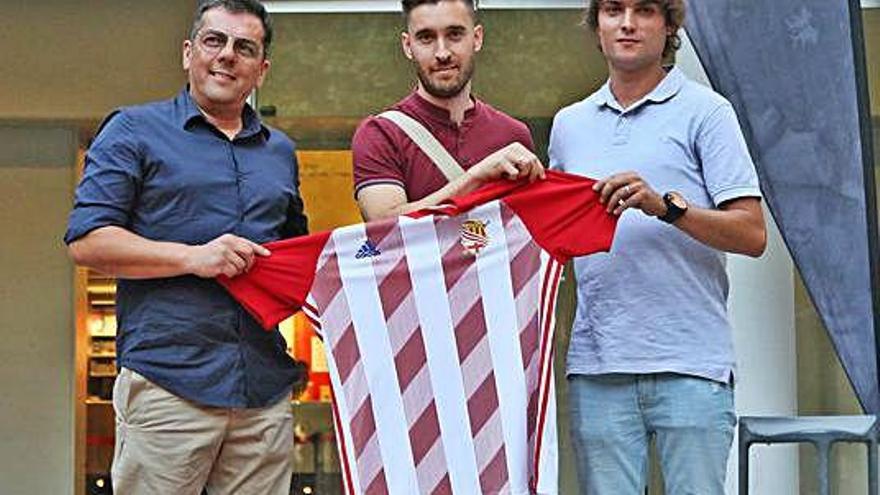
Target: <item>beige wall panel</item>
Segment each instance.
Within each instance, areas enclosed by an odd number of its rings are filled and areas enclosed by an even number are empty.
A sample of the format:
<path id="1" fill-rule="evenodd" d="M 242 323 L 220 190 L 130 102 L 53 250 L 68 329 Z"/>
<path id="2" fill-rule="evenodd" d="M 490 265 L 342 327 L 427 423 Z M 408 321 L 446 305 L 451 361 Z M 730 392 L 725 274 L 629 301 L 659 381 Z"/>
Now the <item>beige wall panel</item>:
<path id="1" fill-rule="evenodd" d="M 0 490 L 5 495 L 48 494 L 71 494 L 73 489 L 73 396 L 72 269 L 61 242 L 72 192 L 72 168 L 60 168 L 56 166 L 16 168 L 0 164 L 0 269 L 5 280 L 0 286 L 0 391 L 0 422 Z"/>
<path id="2" fill-rule="evenodd" d="M 166 97 L 179 89 L 185 81 L 180 60 L 181 43 L 188 33 L 189 20 L 195 5 L 195 0 L 152 0 L 147 2 L 134 0 L 43 0 L 4 2 L 4 15 L 0 17 L 0 44 L 5 47 L 3 70 L 0 79 L 0 118 L 31 119 L 98 119 L 117 106 Z"/>
<path id="3" fill-rule="evenodd" d="M 405 96 L 415 83 L 415 74 L 400 49 L 401 15 L 392 13 L 382 14 L 279 14 L 274 17 L 279 39 L 274 49 L 272 74 L 260 95 L 260 105 L 275 105 L 281 118 L 331 116 L 360 117 L 377 112 Z M 605 63 L 584 30 L 578 25 L 580 13 L 572 10 L 554 11 L 488 11 L 480 14 L 487 33 L 483 50 L 478 56 L 473 90 L 482 98 L 506 112 L 519 117 L 550 117 L 562 106 L 582 98 L 601 84 L 607 75 Z"/>

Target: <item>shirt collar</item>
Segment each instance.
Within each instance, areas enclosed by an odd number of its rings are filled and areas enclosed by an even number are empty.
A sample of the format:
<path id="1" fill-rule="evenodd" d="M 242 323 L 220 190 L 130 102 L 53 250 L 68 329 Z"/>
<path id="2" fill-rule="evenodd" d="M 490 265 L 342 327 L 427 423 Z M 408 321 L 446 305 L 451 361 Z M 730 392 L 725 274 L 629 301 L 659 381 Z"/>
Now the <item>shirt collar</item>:
<path id="1" fill-rule="evenodd" d="M 210 125 L 207 121 L 190 94 L 188 84 L 178 94 L 174 100 L 180 110 L 178 125 L 185 129 L 197 122 Z M 259 117 L 249 104 L 245 104 L 242 113 L 242 119 L 243 125 L 242 129 L 236 138 L 246 138 L 259 133 L 263 135 L 265 139 L 269 138 L 270 132 L 268 128 L 262 123 Z"/>
<path id="2" fill-rule="evenodd" d="M 667 101 L 676 95 L 680 90 L 685 82 L 685 78 L 681 70 L 673 66 L 657 86 L 641 99 L 625 110 L 625 111 L 630 112 L 640 107 L 647 102 L 660 103 Z M 596 102 L 598 106 L 607 106 L 620 112 L 624 111 L 620 106 L 610 88 L 610 80 L 609 78 L 596 94 Z"/>
<path id="3" fill-rule="evenodd" d="M 419 113 L 439 123 L 452 127 L 456 127 L 456 124 L 451 120 L 450 111 L 432 103 L 420 95 L 414 90 L 408 99 Z M 472 107 L 465 111 L 462 127 L 471 122 L 481 108 L 482 103 L 471 95 L 470 98 L 473 103 Z"/>

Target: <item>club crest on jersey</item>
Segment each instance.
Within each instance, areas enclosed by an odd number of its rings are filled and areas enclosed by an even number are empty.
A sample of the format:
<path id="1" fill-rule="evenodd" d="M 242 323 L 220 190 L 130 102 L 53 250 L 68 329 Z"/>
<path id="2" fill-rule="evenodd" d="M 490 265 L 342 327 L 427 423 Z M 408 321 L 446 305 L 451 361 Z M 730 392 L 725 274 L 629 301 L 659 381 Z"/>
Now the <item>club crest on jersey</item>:
<path id="1" fill-rule="evenodd" d="M 480 220 L 467 220 L 462 223 L 460 231 L 460 242 L 466 253 L 475 256 L 479 254 L 480 250 L 486 247 L 490 241 L 487 231 L 488 222 L 484 222 Z"/>
<path id="2" fill-rule="evenodd" d="M 382 253 L 379 250 L 372 241 L 368 239 L 363 244 L 355 255 L 356 259 L 370 258 L 378 256 Z"/>

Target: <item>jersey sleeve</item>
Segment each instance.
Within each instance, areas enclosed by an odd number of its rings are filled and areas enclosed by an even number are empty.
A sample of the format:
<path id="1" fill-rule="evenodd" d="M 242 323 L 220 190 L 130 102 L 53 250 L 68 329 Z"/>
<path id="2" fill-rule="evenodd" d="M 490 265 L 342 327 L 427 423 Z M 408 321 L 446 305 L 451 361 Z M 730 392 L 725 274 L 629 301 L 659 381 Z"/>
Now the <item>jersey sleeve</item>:
<path id="1" fill-rule="evenodd" d="M 304 303 L 314 281 L 317 263 L 321 253 L 330 235 L 329 231 L 311 235 L 273 242 L 264 245 L 272 252 L 269 257 L 257 257 L 253 266 L 247 273 L 233 277 L 220 276 L 216 280 L 227 289 L 231 294 L 264 328 L 269 329 L 298 310 Z"/>
<path id="2" fill-rule="evenodd" d="M 557 260 L 563 263 L 574 257 L 610 250 L 617 223 L 617 217 L 607 212 L 599 200 L 599 194 L 591 189 L 596 180 L 552 170 L 547 172 L 547 178 L 517 190 L 504 199 L 505 204 L 514 210 L 529 230 L 536 242 Z"/>
<path id="3" fill-rule="evenodd" d="M 390 124 L 379 117 L 368 117 L 358 127 L 352 139 L 352 148 L 354 188 L 355 197 L 363 187 L 379 184 L 393 184 L 405 188 L 402 159 L 398 152 L 399 146 L 394 140 L 391 130 L 386 124 Z"/>

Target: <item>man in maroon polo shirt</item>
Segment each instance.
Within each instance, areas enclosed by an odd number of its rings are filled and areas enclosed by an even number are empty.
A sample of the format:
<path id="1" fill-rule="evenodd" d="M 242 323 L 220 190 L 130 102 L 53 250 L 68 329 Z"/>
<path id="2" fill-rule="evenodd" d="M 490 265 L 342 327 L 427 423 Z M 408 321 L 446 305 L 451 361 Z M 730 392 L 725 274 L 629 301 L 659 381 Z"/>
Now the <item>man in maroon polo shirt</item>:
<path id="1" fill-rule="evenodd" d="M 449 181 L 427 155 L 393 122 L 380 116 L 370 117 L 361 123 L 354 136 L 352 144 L 356 198 L 365 221 L 399 215 L 437 204 L 450 197 L 472 191 L 488 181 L 504 177 L 512 180 L 524 177 L 534 180 L 544 177 L 544 167 L 532 151 L 533 145 L 528 127 L 471 96 L 471 80 L 474 69 L 474 56 L 481 48 L 483 41 L 483 27 L 477 24 L 473 0 L 402 0 L 402 6 L 406 21 L 406 31 L 401 34 L 402 49 L 406 57 L 412 61 L 418 77 L 417 90 L 392 107 L 421 123 L 439 142 L 466 172 Z"/>

